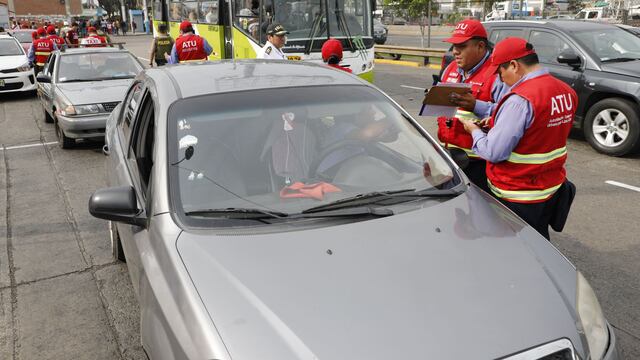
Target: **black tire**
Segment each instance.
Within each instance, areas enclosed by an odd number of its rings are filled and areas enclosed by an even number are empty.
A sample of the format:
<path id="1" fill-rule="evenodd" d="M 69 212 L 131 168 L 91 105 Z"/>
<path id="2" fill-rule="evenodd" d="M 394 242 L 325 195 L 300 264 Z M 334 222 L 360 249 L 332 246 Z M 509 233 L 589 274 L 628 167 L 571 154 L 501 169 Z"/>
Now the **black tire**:
<path id="1" fill-rule="evenodd" d="M 59 125 L 56 120 L 55 122 L 56 134 L 58 138 L 58 142 L 59 146 L 63 149 L 69 149 L 74 147 L 75 145 L 75 139 L 67 137 L 64 133 L 63 129 L 59 126 Z"/>
<path id="2" fill-rule="evenodd" d="M 44 119 L 45 123 L 54 123 L 54 119 L 53 118 L 47 111 L 43 106 Z"/>
<path id="3" fill-rule="evenodd" d="M 400 54 L 390 54 L 393 60 L 400 60 L 402 55 Z"/>
<path id="4" fill-rule="evenodd" d="M 126 259 L 119 234 L 116 226 L 113 222 L 109 221 L 109 227 L 110 235 L 112 250 L 113 258 L 118 261 L 125 262 L 126 264 Z"/>
<path id="5" fill-rule="evenodd" d="M 612 156 L 622 156 L 635 151 L 640 147 L 640 119 L 638 115 L 639 108 L 634 104 L 627 100 L 619 98 L 608 98 L 600 101 L 593 105 L 587 112 L 583 125 L 583 131 L 586 139 L 593 148 L 598 152 Z M 627 134 L 623 141 L 620 134 L 624 134 L 625 130 Z M 608 122 L 606 115 L 613 120 Z"/>

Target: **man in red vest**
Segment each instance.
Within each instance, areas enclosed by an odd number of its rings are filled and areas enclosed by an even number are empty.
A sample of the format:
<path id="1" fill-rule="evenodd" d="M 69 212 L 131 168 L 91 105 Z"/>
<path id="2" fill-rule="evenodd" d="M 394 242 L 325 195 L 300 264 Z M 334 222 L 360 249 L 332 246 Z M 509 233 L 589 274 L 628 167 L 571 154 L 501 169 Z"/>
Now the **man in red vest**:
<path id="1" fill-rule="evenodd" d="M 28 58 L 30 63 L 34 64 L 36 74 L 41 71 L 45 64 L 51 52 L 57 49 L 56 45 L 50 40 L 46 37 L 46 32 L 44 28 L 41 27 L 37 29 L 37 38 L 33 42 L 31 47 L 29 51 Z"/>
<path id="2" fill-rule="evenodd" d="M 85 45 L 87 47 L 105 47 L 107 46 L 107 42 L 105 38 L 97 34 L 97 29 L 96 31 L 95 27 L 90 26 L 87 30 L 89 35 L 81 40 L 81 44 Z"/>
<path id="3" fill-rule="evenodd" d="M 328 66 L 336 68 L 347 72 L 352 73 L 351 69 L 345 66 L 341 66 L 340 63 L 343 57 L 343 50 L 342 43 L 338 40 L 333 38 L 329 38 L 323 45 L 321 51 L 323 60 Z"/>
<path id="4" fill-rule="evenodd" d="M 567 156 L 566 142 L 574 119 L 578 99 L 574 90 L 566 84 L 550 75 L 547 69 L 541 67 L 532 45 L 520 38 L 507 38 L 496 45 L 491 58 L 492 65 L 496 66 L 501 79 L 510 88 L 510 92 L 501 98 L 489 123 L 490 130 L 486 134 L 470 120 L 462 120 L 465 128 L 473 137 L 473 152 L 487 160 L 488 185 L 493 195 L 549 240 L 549 225 L 557 209 L 558 198 L 562 191 L 557 191 L 565 184 L 566 174 L 564 166 Z"/>
<path id="5" fill-rule="evenodd" d="M 75 22 L 73 22 L 71 28 L 67 31 L 65 36 L 66 38 L 67 43 L 72 47 L 78 47 L 79 42 L 78 29 L 78 24 Z"/>
<path id="6" fill-rule="evenodd" d="M 180 31 L 181 35 L 177 38 L 172 48 L 169 63 L 172 64 L 207 60 L 209 55 L 214 51 L 205 39 L 195 34 L 192 25 L 189 21 L 183 21 L 180 25 Z"/>
<path id="7" fill-rule="evenodd" d="M 486 180 L 486 162 L 475 154 L 472 150 L 472 138 L 464 129 L 463 124 L 458 120 L 463 118 L 478 121 L 490 115 L 495 102 L 508 90 L 495 74 L 495 70 L 488 61 L 491 51 L 488 44 L 487 33 L 482 24 L 476 20 L 464 20 L 457 24 L 450 38 L 443 40 L 452 44 L 452 52 L 455 59 L 445 69 L 442 74 L 441 82 L 450 83 L 471 83 L 471 91 L 463 96 L 452 94 L 449 100 L 455 105 L 459 106 L 453 118 L 438 117 L 438 138 L 446 148 L 455 148 L 463 150 L 470 158 L 469 165 L 464 169 L 465 173 L 474 184 L 487 191 Z"/>
<path id="8" fill-rule="evenodd" d="M 56 44 L 57 47 L 60 48 L 65 44 L 65 40 L 61 37 L 57 35 L 55 26 L 53 25 L 49 25 L 46 30 L 47 30 L 48 37 L 47 38 Z"/>

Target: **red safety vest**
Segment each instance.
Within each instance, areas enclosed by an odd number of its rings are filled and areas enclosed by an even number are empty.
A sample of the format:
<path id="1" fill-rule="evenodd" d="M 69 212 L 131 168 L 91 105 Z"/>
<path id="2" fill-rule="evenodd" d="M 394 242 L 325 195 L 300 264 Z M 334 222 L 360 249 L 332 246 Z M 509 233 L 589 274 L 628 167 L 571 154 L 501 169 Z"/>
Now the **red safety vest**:
<path id="1" fill-rule="evenodd" d="M 326 64 L 331 67 L 332 67 L 345 71 L 349 73 L 352 73 L 352 69 L 348 68 L 349 67 L 344 67 L 337 64 Z"/>
<path id="2" fill-rule="evenodd" d="M 497 197 L 511 202 L 528 203 L 543 202 L 550 198 L 565 180 L 566 174 L 564 166 L 567 157 L 566 142 L 571 129 L 578 103 L 576 92 L 566 84 L 550 75 L 547 74 L 524 81 L 511 89 L 510 93 L 504 96 L 496 107 L 489 126 L 493 127 L 495 115 L 506 99 L 515 94 L 521 96 L 531 104 L 533 111 L 533 121 L 507 160 L 497 163 L 487 162 L 487 175 L 489 188 Z M 501 119 L 502 122 L 510 119 Z"/>
<path id="3" fill-rule="evenodd" d="M 465 151 L 470 158 L 480 159 L 471 149 L 473 144 L 473 139 L 471 135 L 464 130 L 464 125 L 457 119 L 461 118 L 476 119 L 478 118 L 472 113 L 459 108 L 454 117 L 450 128 L 446 126 L 447 117 L 440 117 L 437 119 L 438 125 L 438 138 L 444 146 L 460 148 Z M 472 75 L 465 79 L 464 83 L 470 83 L 473 95 L 477 100 L 488 101 L 492 101 L 491 91 L 494 82 L 497 76 L 494 72 L 496 69 L 491 67 L 490 61 L 488 58 Z M 443 73 L 442 82 L 456 83 L 460 83 L 462 77 L 457 71 L 458 67 L 454 60 L 448 66 Z"/>
<path id="4" fill-rule="evenodd" d="M 33 41 L 32 45 L 34 50 L 35 56 L 35 61 L 36 65 L 40 66 L 44 66 L 50 54 L 54 48 L 54 43 L 47 38 L 41 38 Z"/>
<path id="5" fill-rule="evenodd" d="M 183 35 L 177 38 L 175 42 L 176 50 L 178 58 L 180 63 L 192 61 L 198 61 L 207 60 L 208 56 L 204 49 L 204 43 L 203 38 L 197 35 L 193 34 L 189 34 L 187 35 Z"/>
<path id="6" fill-rule="evenodd" d="M 88 47 L 106 47 L 106 43 L 107 45 L 106 39 L 100 36 L 96 35 L 90 35 L 84 39 L 85 46 Z"/>
<path id="7" fill-rule="evenodd" d="M 47 37 L 47 38 L 56 44 L 59 48 L 63 45 L 65 44 L 65 40 L 61 37 L 54 34 L 52 34 Z"/>

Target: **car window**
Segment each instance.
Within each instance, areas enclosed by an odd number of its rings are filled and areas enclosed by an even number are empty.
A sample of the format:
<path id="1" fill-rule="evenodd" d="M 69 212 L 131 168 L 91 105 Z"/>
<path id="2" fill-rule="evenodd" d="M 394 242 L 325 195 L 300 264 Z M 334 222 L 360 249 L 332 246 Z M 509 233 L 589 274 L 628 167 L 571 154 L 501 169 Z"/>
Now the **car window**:
<path id="1" fill-rule="evenodd" d="M 19 42 L 24 43 L 29 43 L 33 42 L 33 39 L 30 31 L 17 31 L 12 34 Z"/>
<path id="2" fill-rule="evenodd" d="M 133 78 L 143 69 L 140 65 L 129 52 L 95 52 L 95 53 L 67 54 L 60 59 L 58 74 L 58 82 L 64 82 L 119 79 Z"/>
<path id="3" fill-rule="evenodd" d="M 571 48 L 567 42 L 558 35 L 544 31 L 532 30 L 528 41 L 533 45 L 539 59 L 540 63 L 553 64 L 559 64 L 557 60 L 558 55 L 564 51 Z"/>
<path id="4" fill-rule="evenodd" d="M 134 121 L 133 121 L 140 104 L 140 100 L 142 93 L 143 88 L 142 83 L 137 82 L 133 85 L 123 103 L 123 114 L 119 120 L 120 121 L 119 125 L 122 130 L 122 136 L 123 141 L 124 149 L 128 149 L 128 139 L 130 138 L 133 127 Z"/>
<path id="5" fill-rule="evenodd" d="M 0 39 L 0 56 L 8 56 L 23 55 L 24 53 L 22 48 L 17 41 L 10 38 L 8 39 Z"/>
<path id="6" fill-rule="evenodd" d="M 148 91 L 141 101 L 140 110 L 135 118 L 135 129 L 132 134 L 130 152 L 129 156 L 135 160 L 142 190 L 142 194 L 146 193 L 153 162 L 154 128 L 154 103 Z"/>
<path id="7" fill-rule="evenodd" d="M 574 37 L 582 44 L 596 55 L 600 61 L 614 62 L 618 59 L 635 59 L 640 58 L 640 38 L 626 31 L 616 27 L 608 27 L 584 31 L 574 32 Z"/>
<path id="8" fill-rule="evenodd" d="M 592 11 L 588 13 L 587 18 L 590 19 L 594 19 L 598 17 L 598 12 L 596 11 Z"/>
<path id="9" fill-rule="evenodd" d="M 490 43 L 495 44 L 507 37 L 523 37 L 524 29 L 508 28 L 501 28 L 492 30 L 489 39 Z"/>
<path id="10" fill-rule="evenodd" d="M 407 189 L 438 189 L 460 183 L 452 167 L 440 154 L 438 146 L 427 139 L 405 117 L 399 108 L 373 89 L 363 86 L 333 86 L 329 92 L 326 87 L 283 88 L 277 90 L 256 90 L 242 94 L 230 93 L 183 99 L 172 105 L 169 111 L 168 122 L 172 190 L 178 211 L 190 212 L 204 209 L 251 208 L 270 209 L 288 213 L 297 213 L 307 208 L 363 193 Z M 308 191 L 297 189 L 309 184 Z"/>

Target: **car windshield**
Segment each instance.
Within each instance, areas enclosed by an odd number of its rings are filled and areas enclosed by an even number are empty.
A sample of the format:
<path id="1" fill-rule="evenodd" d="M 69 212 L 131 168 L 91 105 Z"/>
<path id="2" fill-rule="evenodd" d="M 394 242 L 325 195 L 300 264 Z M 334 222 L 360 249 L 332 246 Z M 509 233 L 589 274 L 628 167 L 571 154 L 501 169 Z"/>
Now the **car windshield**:
<path id="1" fill-rule="evenodd" d="M 14 37 L 21 43 L 29 43 L 33 42 L 33 39 L 30 31 L 19 31 L 19 32 L 15 32 L 11 35 Z"/>
<path id="2" fill-rule="evenodd" d="M 448 161 L 443 158 L 438 148 L 418 131 L 399 108 L 375 90 L 364 86 L 319 86 L 220 94 L 182 100 L 171 106 L 169 117 L 169 138 L 172 192 L 180 211 L 187 213 L 210 209 L 247 208 L 275 211 L 286 214 L 295 214 L 307 209 L 360 194 L 408 189 L 417 191 L 451 189 L 461 182 Z"/>
<path id="3" fill-rule="evenodd" d="M 58 81 L 63 82 L 86 81 L 94 81 L 115 79 L 132 78 L 136 76 L 142 69 L 138 62 L 135 60 L 131 54 L 124 52 L 94 52 L 96 53 L 66 54 L 60 57 L 58 68 Z"/>
<path id="4" fill-rule="evenodd" d="M 7 56 L 24 55 L 23 51 L 21 47 L 15 40 L 11 39 L 0 39 L 0 56 Z"/>
<path id="5" fill-rule="evenodd" d="M 602 61 L 609 62 L 613 62 L 617 59 L 636 59 L 640 58 L 640 38 L 624 30 L 613 27 L 604 29 L 597 29 L 575 32 L 574 34 L 578 41 L 582 43 L 587 48 L 593 52 Z"/>

